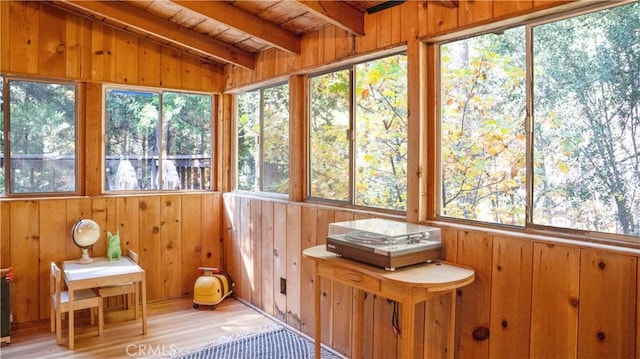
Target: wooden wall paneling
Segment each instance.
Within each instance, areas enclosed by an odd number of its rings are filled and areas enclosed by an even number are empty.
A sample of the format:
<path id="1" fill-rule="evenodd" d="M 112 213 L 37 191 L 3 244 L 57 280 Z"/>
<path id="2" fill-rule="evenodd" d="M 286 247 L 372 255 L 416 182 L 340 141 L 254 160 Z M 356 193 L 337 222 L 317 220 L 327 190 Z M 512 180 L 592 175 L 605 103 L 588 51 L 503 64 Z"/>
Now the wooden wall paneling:
<path id="1" fill-rule="evenodd" d="M 491 310 L 489 356 L 493 358 L 524 358 L 529 356 L 529 339 L 531 304 L 531 294 L 533 263 L 533 244 L 530 240 L 499 236 L 493 236 L 493 255 L 491 295 Z"/>
<path id="2" fill-rule="evenodd" d="M 238 282 L 235 287 L 239 289 L 240 296 L 247 301 L 251 302 L 251 293 L 254 271 L 255 271 L 253 258 L 254 254 L 251 250 L 252 242 L 250 227 L 251 223 L 250 210 L 250 203 L 251 199 L 247 197 L 238 197 L 239 215 L 237 222 L 239 227 L 238 244 L 239 267 L 236 268 L 238 272 Z"/>
<path id="3" fill-rule="evenodd" d="M 287 271 L 287 204 L 276 202 L 273 210 L 274 223 L 273 276 L 273 282 L 276 289 L 274 289 L 274 316 L 281 321 L 286 322 L 287 306 L 287 299 L 285 294 L 281 294 L 279 289 L 281 278 L 288 284 Z"/>
<path id="4" fill-rule="evenodd" d="M 279 283 L 275 282 L 273 274 L 274 272 L 274 202 L 265 200 L 261 202 L 261 236 L 262 244 L 261 248 L 262 252 L 262 281 L 261 285 L 262 289 L 262 309 L 267 313 L 271 315 L 275 314 L 274 302 L 276 289 Z"/>
<path id="5" fill-rule="evenodd" d="M 116 31 L 116 60 L 115 64 L 116 72 L 116 81 L 120 83 L 131 84 L 137 84 L 139 76 L 139 38 L 135 35 L 122 31 Z"/>
<path id="6" fill-rule="evenodd" d="M 275 77 L 275 72 L 276 66 L 275 62 L 276 58 L 276 48 L 270 48 L 260 53 L 262 55 L 261 59 L 262 65 L 262 78 L 267 79 Z"/>
<path id="7" fill-rule="evenodd" d="M 258 199 L 250 199 L 250 243 L 251 247 L 253 271 L 251 285 L 251 295 L 250 300 L 253 305 L 259 308 L 262 308 L 262 278 L 263 274 L 262 261 L 262 218 L 262 200 Z"/>
<path id="8" fill-rule="evenodd" d="M 34 284 L 39 282 L 39 307 L 40 319 L 49 318 L 49 310 L 50 306 L 49 293 L 49 278 L 50 270 L 49 261 L 55 261 L 59 263 L 61 260 L 66 259 L 66 250 L 67 242 L 71 240 L 70 235 L 70 229 L 67 225 L 67 218 L 56 214 L 66 213 L 67 202 L 63 199 L 56 199 L 54 200 L 44 200 L 38 202 L 39 254 L 38 262 L 39 272 L 39 276 Z"/>
<path id="9" fill-rule="evenodd" d="M 241 297 L 240 278 L 238 271 L 240 267 L 239 258 L 239 248 L 238 239 L 239 231 L 238 224 L 240 212 L 238 197 L 232 193 L 223 193 L 223 201 L 224 211 L 223 216 L 225 229 L 223 232 L 223 239 L 225 251 L 225 256 L 227 263 L 226 270 L 236 284 L 234 291 L 235 296 Z"/>
<path id="10" fill-rule="evenodd" d="M 427 2 L 426 10 L 427 12 L 427 20 L 425 23 L 421 23 L 420 32 L 419 36 L 429 36 L 441 33 L 458 28 L 458 15 L 459 7 L 448 7 L 437 2 Z"/>
<path id="11" fill-rule="evenodd" d="M 161 238 L 162 246 L 161 251 L 162 273 L 162 288 L 161 295 L 163 299 L 179 298 L 182 294 L 183 283 L 182 268 L 182 234 L 181 230 L 182 226 L 181 222 L 183 214 L 181 196 L 177 195 L 161 196 Z"/>
<path id="12" fill-rule="evenodd" d="M 74 225 L 79 219 L 91 218 L 92 212 L 92 204 L 90 198 L 76 198 L 67 200 L 66 222 L 69 233 Z M 82 254 L 82 250 L 75 245 L 72 240 L 70 234 L 67 238 L 66 244 L 67 251 L 65 259 L 69 259 L 80 258 Z M 98 253 L 90 248 L 89 253 L 91 256 L 98 255 Z"/>
<path id="13" fill-rule="evenodd" d="M 203 261 L 205 246 L 204 242 L 210 242 L 219 243 L 219 240 L 213 235 L 204 231 L 206 227 L 205 223 L 212 221 L 211 214 L 203 211 L 203 197 L 210 195 L 181 195 L 182 213 L 180 225 L 181 237 L 181 264 L 182 282 L 181 295 L 185 296 L 193 294 L 194 285 L 196 280 L 200 274 L 197 267 L 204 266 Z"/>
<path id="14" fill-rule="evenodd" d="M 286 306 L 287 310 L 286 323 L 298 330 L 301 330 L 301 301 L 302 297 L 301 292 L 301 269 L 302 245 L 301 241 L 302 237 L 302 206 L 295 204 L 288 204 L 287 209 L 286 257 L 286 273 L 287 283 Z"/>
<path id="15" fill-rule="evenodd" d="M 200 83 L 198 88 L 205 91 L 216 93 L 222 93 L 224 90 L 224 73 L 223 69 L 219 66 L 210 63 L 200 62 Z"/>
<path id="16" fill-rule="evenodd" d="M 6 1 L 0 1 L 0 72 L 8 72 L 10 63 L 10 34 L 9 26 L 10 18 L 10 11 L 9 9 L 10 3 Z"/>
<path id="17" fill-rule="evenodd" d="M 425 143 L 427 126 L 425 121 L 424 100 L 426 96 L 425 61 L 425 45 L 417 41 L 410 41 L 407 50 L 407 98 L 408 112 L 407 139 L 408 143 L 407 147 L 407 221 L 411 223 L 418 223 L 426 219 L 425 206 L 427 200 L 426 195 L 427 174 L 432 173 L 433 177 L 437 171 L 426 170 L 427 145 Z M 412 79 L 417 81 L 408 81 Z"/>
<path id="18" fill-rule="evenodd" d="M 473 268 L 475 272 L 475 281 L 471 284 L 458 290 L 456 323 L 458 329 L 459 339 L 456 351 L 461 357 L 478 358 L 487 358 L 489 353 L 489 346 L 488 333 L 490 317 L 490 301 L 492 278 L 491 264 L 492 260 L 492 238 L 483 232 L 467 231 L 458 231 L 458 263 Z"/>
<path id="19" fill-rule="evenodd" d="M 78 79 L 90 79 L 91 59 L 90 53 L 91 43 L 91 21 L 86 18 L 67 13 L 66 23 L 65 56 L 66 67 L 65 72 L 67 78 Z"/>
<path id="20" fill-rule="evenodd" d="M 540 9 L 549 8 L 569 3 L 570 3 L 576 0 L 533 0 L 533 8 L 537 10 Z"/>
<path id="21" fill-rule="evenodd" d="M 91 213 L 90 218 L 91 218 L 98 223 L 101 229 L 101 239 L 93 246 L 92 251 L 94 256 L 106 256 L 108 245 L 107 231 L 113 234 L 117 233 L 116 202 L 114 198 L 102 198 L 92 198 L 91 203 Z M 124 249 L 122 242 L 121 243 L 121 248 Z"/>
<path id="22" fill-rule="evenodd" d="M 102 132 L 102 122 L 103 114 L 102 110 L 103 96 L 102 86 L 100 83 L 90 82 L 84 84 L 85 92 L 85 96 L 79 98 L 84 100 L 84 124 L 80 118 L 79 125 L 85 124 L 83 134 L 80 138 L 81 148 L 84 148 L 84 188 L 88 196 L 97 196 L 101 194 L 103 190 L 102 180 L 103 176 L 102 170 L 104 161 L 102 157 L 103 141 Z"/>
<path id="23" fill-rule="evenodd" d="M 372 14 L 368 14 L 364 16 L 364 29 L 365 35 L 355 37 L 355 47 L 356 53 L 365 53 L 370 51 L 375 50 L 377 43 L 377 37 L 381 34 L 378 34 L 378 22 L 380 19 L 380 12 Z"/>
<path id="24" fill-rule="evenodd" d="M 400 12 L 400 23 L 396 26 L 400 29 L 398 42 L 406 42 L 415 41 L 418 34 L 419 24 L 419 16 L 424 13 L 421 2 L 406 2 L 401 5 L 396 7 Z M 426 23 L 426 13 L 424 17 Z"/>
<path id="25" fill-rule="evenodd" d="M 579 279 L 580 249 L 572 247 L 540 243 L 534 243 L 534 259 L 533 270 L 530 357 L 535 358 L 544 358 L 555 357 L 576 358 L 579 293 Z"/>
<path id="26" fill-rule="evenodd" d="M 322 278 L 321 279 L 321 290 L 322 294 L 321 301 L 322 325 L 321 332 L 322 343 L 329 345 L 332 343 L 332 338 L 333 320 L 334 322 L 332 306 L 333 302 L 332 281 Z M 318 208 L 317 214 L 316 237 L 316 245 L 325 245 L 328 232 L 329 224 L 335 221 L 335 213 L 333 210 L 325 208 Z"/>
<path id="27" fill-rule="evenodd" d="M 460 0 L 459 3 L 459 26 L 462 27 L 486 22 L 492 18 L 493 12 L 493 1 Z"/>
<path id="28" fill-rule="evenodd" d="M 11 247 L 10 228 L 11 230 L 10 202 L 0 201 L 0 268 L 8 268 L 11 264 Z M 3 7 L 4 2 L 0 3 L 0 7 Z M 5 12 L 4 8 L 2 11 Z"/>
<path id="29" fill-rule="evenodd" d="M 332 333 L 333 337 L 332 342 L 332 347 L 347 356 L 351 356 L 351 341 L 356 339 L 351 337 L 353 325 L 353 311 L 354 289 L 350 286 L 333 281 L 333 302 L 332 306 L 333 314 Z M 349 221 L 353 220 L 353 213 L 349 212 L 337 211 L 334 216 L 335 222 Z"/>
<path id="30" fill-rule="evenodd" d="M 577 358 L 630 358 L 637 357 L 635 347 L 636 331 L 636 301 L 637 259 L 632 256 L 602 252 L 596 250 L 582 249 L 580 261 L 580 304 L 578 310 L 578 323 Z"/>
<path id="31" fill-rule="evenodd" d="M 166 47 L 162 47 L 160 61 L 161 68 L 160 79 L 160 83 L 162 87 L 172 89 L 179 89 L 181 85 L 181 78 L 182 72 L 181 68 L 182 60 L 182 56 L 180 52 L 171 48 Z"/>
<path id="32" fill-rule="evenodd" d="M 298 72 L 301 68 L 302 70 L 303 62 L 303 58 L 302 54 L 299 55 L 287 53 L 287 58 L 289 73 Z"/>
<path id="33" fill-rule="evenodd" d="M 388 10 L 379 12 L 375 14 L 378 18 L 376 22 L 377 26 L 376 47 L 379 48 L 384 48 L 389 46 L 393 43 L 392 38 L 393 26 L 400 28 L 399 18 L 395 19 L 391 16 L 393 13 L 393 8 Z M 393 21 L 397 19 L 397 23 Z"/>
<path id="34" fill-rule="evenodd" d="M 319 36 L 322 48 L 322 54 L 323 56 L 321 60 L 322 63 L 330 63 L 336 60 L 336 26 L 331 25 L 322 29 Z"/>
<path id="35" fill-rule="evenodd" d="M 181 84 L 180 89 L 197 90 L 204 90 L 201 86 L 201 68 L 200 64 L 201 62 L 198 58 L 191 56 L 186 55 L 182 56 L 181 69 Z"/>
<path id="36" fill-rule="evenodd" d="M 225 245 L 224 239 L 223 211 L 222 194 L 218 192 L 202 195 L 202 219 L 201 223 L 202 227 L 202 243 L 201 260 L 202 266 L 216 267 L 226 272 L 228 267 L 228 259 Z"/>
<path id="37" fill-rule="evenodd" d="M 286 75 L 293 71 L 289 68 L 289 53 L 278 49 L 276 49 L 276 62 L 275 75 L 279 77 Z"/>
<path id="38" fill-rule="evenodd" d="M 65 77 L 66 66 L 65 62 L 66 58 L 66 11 L 57 8 L 48 6 L 46 9 L 40 9 L 38 19 L 38 56 L 38 74 L 46 76 Z"/>
<path id="39" fill-rule="evenodd" d="M 300 277 L 300 330 L 309 336 L 313 336 L 315 319 L 314 316 L 314 301 L 309 299 L 308 293 L 314 293 L 315 270 L 315 266 L 312 260 L 303 257 L 301 258 Z M 301 252 L 308 248 L 316 246 L 317 219 L 318 215 L 318 208 L 314 206 L 302 206 L 301 211 L 301 231 L 300 235 L 301 239 Z"/>
<path id="40" fill-rule="evenodd" d="M 215 148 L 214 155 L 216 166 L 214 167 L 215 171 L 215 176 L 212 182 L 216 190 L 222 192 L 227 192 L 232 190 L 233 176 L 234 171 L 232 162 L 234 145 L 233 139 L 235 134 L 234 121 L 234 96 L 222 94 L 216 97 L 217 101 L 217 117 L 215 121 L 215 130 L 214 135 L 215 139 L 213 148 Z"/>
<path id="41" fill-rule="evenodd" d="M 11 226 L 11 264 L 14 269 L 15 278 L 12 285 L 11 300 L 12 314 L 15 322 L 27 322 L 39 319 L 39 287 L 33 284 L 39 282 L 39 267 L 33 264 L 39 260 L 40 236 L 39 219 L 39 205 L 37 201 L 26 200 L 11 202 L 10 210 Z"/>
<path id="42" fill-rule="evenodd" d="M 40 8 L 42 3 L 33 1 L 22 2 L 12 1 L 9 4 L 9 25 L 8 30 L 11 35 L 9 45 L 10 58 L 9 59 L 9 71 L 18 73 L 37 74 L 39 66 L 39 22 Z"/>
<path id="43" fill-rule="evenodd" d="M 146 271 L 147 295 L 147 301 L 153 301 L 163 299 L 163 280 L 164 268 L 163 257 L 161 221 L 162 221 L 162 210 L 161 197 L 157 196 L 150 196 L 146 197 L 141 197 L 139 201 L 139 224 L 140 246 L 139 261 L 142 268 Z"/>
<path id="44" fill-rule="evenodd" d="M 393 302 L 386 298 L 374 295 L 373 302 L 373 331 L 372 335 L 373 341 L 373 358 L 376 359 L 397 358 L 398 339 L 392 327 L 393 306 Z"/>
<path id="45" fill-rule="evenodd" d="M 532 9 L 533 5 L 533 0 L 523 1 L 494 0 L 493 1 L 493 18 L 501 18 L 513 16 L 521 14 L 528 12 Z"/>
<path id="46" fill-rule="evenodd" d="M 355 53 L 355 36 L 345 30 L 335 27 L 335 55 L 336 59 L 342 59 L 347 57 Z"/>
<path id="47" fill-rule="evenodd" d="M 302 49 L 301 53 L 302 59 L 302 68 L 310 68 L 316 66 L 320 63 L 321 59 L 318 59 L 319 48 L 320 44 L 320 31 L 315 31 L 308 34 L 303 37 L 301 43 Z"/>
<path id="48" fill-rule="evenodd" d="M 139 220 L 140 208 L 139 197 L 118 197 L 116 200 L 116 222 L 117 230 L 120 235 L 121 244 L 125 250 L 130 248 L 138 254 L 141 255 L 140 246 L 140 218 Z"/>
<path id="49" fill-rule="evenodd" d="M 302 202 L 306 197 L 306 186 L 307 172 L 306 168 L 307 158 L 304 153 L 307 153 L 307 102 L 308 81 L 307 76 L 299 75 L 289 77 L 290 112 L 289 161 L 290 180 L 289 189 L 289 200 L 293 202 Z"/>
<path id="50" fill-rule="evenodd" d="M 402 30 L 407 29 L 402 23 L 402 8 L 399 6 L 395 6 L 391 8 L 391 16 L 387 12 L 385 17 L 390 18 L 389 25 L 390 27 L 386 30 L 390 35 L 390 40 L 389 44 L 392 44 L 396 45 L 402 43 Z M 409 20 L 408 18 L 404 20 Z"/>
<path id="51" fill-rule="evenodd" d="M 112 82 L 116 82 L 116 53 L 117 45 L 115 29 L 100 22 L 92 21 L 91 48 L 91 79 L 97 81 Z"/>
<path id="52" fill-rule="evenodd" d="M 161 46 L 157 43 L 147 39 L 141 38 L 139 40 L 138 53 L 139 62 L 138 67 L 138 84 L 142 86 L 154 86 L 156 87 L 161 86 Z"/>

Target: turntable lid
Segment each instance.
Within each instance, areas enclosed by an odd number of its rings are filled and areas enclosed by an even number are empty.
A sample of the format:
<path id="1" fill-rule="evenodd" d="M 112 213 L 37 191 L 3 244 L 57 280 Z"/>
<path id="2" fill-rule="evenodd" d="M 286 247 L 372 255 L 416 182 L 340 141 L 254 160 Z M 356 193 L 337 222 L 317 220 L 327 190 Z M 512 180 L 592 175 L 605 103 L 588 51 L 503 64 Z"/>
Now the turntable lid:
<path id="1" fill-rule="evenodd" d="M 378 218 L 373 218 L 367 219 L 333 223 L 331 224 L 346 229 L 369 232 L 390 238 L 393 238 L 428 232 L 436 230 L 436 228 L 415 224 Z"/>

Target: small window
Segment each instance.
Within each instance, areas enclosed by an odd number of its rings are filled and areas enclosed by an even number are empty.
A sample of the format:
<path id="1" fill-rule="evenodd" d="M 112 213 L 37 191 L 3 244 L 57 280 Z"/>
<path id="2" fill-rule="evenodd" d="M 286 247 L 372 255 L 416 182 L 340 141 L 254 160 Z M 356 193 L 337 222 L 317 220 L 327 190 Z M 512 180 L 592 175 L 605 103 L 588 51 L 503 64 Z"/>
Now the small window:
<path id="1" fill-rule="evenodd" d="M 0 176 L 3 186 L 3 194 L 57 194 L 77 192 L 77 155 L 76 104 L 76 86 L 72 84 L 31 81 L 15 79 L 5 79 L 2 85 L 8 87 L 9 112 L 2 116 L 3 133 L 10 140 L 6 143 L 2 140 L 2 147 L 8 146 L 6 159 L 2 156 L 2 170 Z"/>
<path id="2" fill-rule="evenodd" d="M 236 114 L 237 128 L 237 186 L 238 190 L 269 192 L 283 194 L 289 193 L 289 87 L 287 83 L 277 86 L 246 92 L 237 96 L 237 110 Z"/>
<path id="3" fill-rule="evenodd" d="M 211 190 L 212 146 L 211 124 L 212 120 L 212 99 L 210 95 L 194 94 L 165 91 L 154 91 L 108 88 L 105 97 L 105 130 L 106 134 L 105 153 L 105 191 L 166 190 Z"/>
<path id="4" fill-rule="evenodd" d="M 309 197 L 345 202 L 359 206 L 402 211 L 406 210 L 407 182 L 407 54 L 399 54 L 353 65 L 345 69 L 315 76 L 310 78 L 309 131 Z"/>

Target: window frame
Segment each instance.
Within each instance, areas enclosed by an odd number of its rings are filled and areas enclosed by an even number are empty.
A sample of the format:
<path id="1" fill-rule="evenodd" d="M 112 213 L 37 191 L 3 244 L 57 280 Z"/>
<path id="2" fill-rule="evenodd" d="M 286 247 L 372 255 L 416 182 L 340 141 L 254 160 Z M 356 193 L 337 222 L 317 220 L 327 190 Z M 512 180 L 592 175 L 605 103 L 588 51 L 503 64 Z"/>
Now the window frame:
<path id="1" fill-rule="evenodd" d="M 264 91 L 286 85 L 288 89 L 287 93 L 290 93 L 290 85 L 288 81 L 279 81 L 268 85 L 246 90 L 235 94 L 234 107 L 234 135 L 233 168 L 233 190 L 238 192 L 282 199 L 289 197 L 291 189 L 291 172 L 289 172 L 289 186 L 286 193 L 283 193 L 265 190 L 264 175 L 264 129 Z M 257 144 L 256 148 L 257 152 L 256 160 L 258 163 L 258 172 L 256 175 L 257 188 L 255 190 L 239 189 L 239 171 L 238 164 L 239 158 L 238 123 L 238 97 L 249 92 L 258 92 L 258 127 Z M 288 132 L 287 137 L 290 137 L 291 127 L 291 101 L 289 97 L 288 121 Z M 287 143 L 289 158 L 289 171 L 291 168 L 291 155 L 290 140 Z"/>
<path id="2" fill-rule="evenodd" d="M 169 193 L 185 193 L 212 192 L 217 191 L 215 177 L 217 159 L 216 154 L 215 124 L 216 108 L 216 95 L 209 92 L 180 90 L 165 88 L 160 88 L 114 84 L 103 84 L 102 89 L 102 93 L 101 148 L 101 174 L 100 179 L 101 185 L 100 190 L 103 195 L 136 194 Z M 106 149 L 108 136 L 106 115 L 107 111 L 107 93 L 109 90 L 139 92 L 143 92 L 158 96 L 158 135 L 160 138 L 160 145 L 158 157 L 160 165 L 163 162 L 161 154 L 164 147 L 164 143 L 163 136 L 164 132 L 163 97 L 163 93 L 176 93 L 190 95 L 201 95 L 210 97 L 211 101 L 211 105 L 210 130 L 211 136 L 209 145 L 211 149 L 211 166 L 209 175 L 210 189 L 191 189 L 187 188 L 173 189 L 156 188 L 146 189 L 135 189 L 129 190 L 125 189 L 107 190 L 106 167 Z M 161 165 L 157 168 L 161 172 Z"/>
<path id="3" fill-rule="evenodd" d="M 409 203 L 405 203 L 405 210 L 398 210 L 380 207 L 368 206 L 356 204 L 356 178 L 355 174 L 356 162 L 356 136 L 358 129 L 356 126 L 356 112 L 357 100 L 355 92 L 356 88 L 356 66 L 394 56 L 402 55 L 406 56 L 408 62 L 408 50 L 406 45 L 405 45 L 353 60 L 339 66 L 333 67 L 315 72 L 309 74 L 307 80 L 307 95 L 308 103 L 306 108 L 307 114 L 307 123 L 311 120 L 311 107 L 312 89 L 311 82 L 313 78 L 345 70 L 349 70 L 349 121 L 347 138 L 348 140 L 349 161 L 348 200 L 330 199 L 311 195 L 311 180 L 312 182 L 311 170 L 312 152 L 310 147 L 311 141 L 311 126 L 307 124 L 306 138 L 308 145 L 306 153 L 306 181 L 305 188 L 306 200 L 309 202 L 363 210 L 372 210 L 382 213 L 387 213 L 395 215 L 406 215 Z M 408 90 L 409 86 L 409 79 L 407 74 L 407 98 L 409 98 Z M 405 137 L 409 138 L 408 129 Z M 404 178 L 407 182 L 409 178 Z"/>
<path id="4" fill-rule="evenodd" d="M 588 240 L 596 243 L 611 244 L 621 246 L 637 246 L 640 237 L 616 233 L 560 227 L 549 225 L 533 223 L 534 180 L 533 182 L 534 167 L 534 99 L 533 56 L 534 48 L 533 31 L 534 27 L 613 8 L 633 4 L 636 0 L 624 0 L 614 3 L 598 3 L 569 8 L 559 13 L 546 14 L 528 19 L 510 21 L 498 23 L 493 27 L 484 27 L 476 31 L 472 29 L 459 32 L 426 40 L 427 44 L 435 49 L 432 59 L 436 70 L 433 82 L 435 91 L 435 107 L 434 116 L 436 123 L 436 148 L 434 169 L 436 174 L 435 183 L 436 195 L 434 216 L 435 220 L 456 224 L 467 225 L 471 224 L 480 227 L 513 231 L 537 235 L 548 235 L 552 233 L 564 238 L 580 241 Z M 442 84 L 441 75 L 441 45 L 457 41 L 515 28 L 524 26 L 525 37 L 526 75 L 525 81 L 526 93 L 524 128 L 526 135 L 526 148 L 525 159 L 526 180 L 525 221 L 523 226 L 482 221 L 475 219 L 468 219 L 452 217 L 442 215 L 442 196 L 443 186 L 442 167 L 441 88 Z"/>
<path id="5" fill-rule="evenodd" d="M 16 76 L 8 74 L 0 74 L 2 81 L 2 108 L 0 109 L 3 113 L 3 148 L 4 164 L 3 169 L 5 178 L 4 193 L 0 198 L 20 198 L 76 196 L 81 194 L 84 190 L 82 178 L 84 177 L 84 169 L 82 165 L 84 162 L 84 151 L 82 146 L 83 140 L 81 122 L 78 117 L 81 111 L 81 105 L 84 101 L 84 94 L 79 83 L 71 80 L 50 79 L 24 76 Z M 72 86 L 74 90 L 74 111 L 75 116 L 74 123 L 74 162 L 75 170 L 74 191 L 61 192 L 57 191 L 51 192 L 31 192 L 11 193 L 11 177 L 10 134 L 11 130 L 10 123 L 10 83 L 13 81 L 19 81 L 26 82 Z"/>

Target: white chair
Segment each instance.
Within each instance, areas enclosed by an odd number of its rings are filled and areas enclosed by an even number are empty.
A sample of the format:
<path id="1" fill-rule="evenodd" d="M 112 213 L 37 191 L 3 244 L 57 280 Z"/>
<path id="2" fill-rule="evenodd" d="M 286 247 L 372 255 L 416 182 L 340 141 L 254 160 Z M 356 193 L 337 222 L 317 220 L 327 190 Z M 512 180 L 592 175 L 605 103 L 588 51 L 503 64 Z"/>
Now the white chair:
<path id="1" fill-rule="evenodd" d="M 69 313 L 69 292 L 63 291 L 61 270 L 53 260 L 50 264 L 50 287 L 51 309 L 50 313 L 51 317 L 51 332 L 56 332 L 57 345 L 62 343 L 62 313 Z M 74 291 L 74 310 L 85 309 L 90 309 L 91 323 L 94 324 L 94 308 L 98 309 L 98 335 L 102 335 L 103 323 L 103 314 L 102 301 L 98 294 L 92 289 L 83 289 Z"/>
<path id="2" fill-rule="evenodd" d="M 138 316 L 138 304 L 139 300 L 138 287 L 136 283 L 130 282 L 120 284 L 102 287 L 98 287 L 98 293 L 103 301 L 105 297 L 110 297 L 120 295 L 125 295 L 124 308 L 128 310 L 129 294 L 134 294 L 135 313 L 134 313 L 136 320 Z M 127 249 L 127 255 L 133 262 L 137 264 L 139 263 L 138 254 L 130 249 Z"/>

